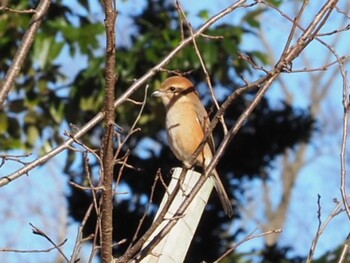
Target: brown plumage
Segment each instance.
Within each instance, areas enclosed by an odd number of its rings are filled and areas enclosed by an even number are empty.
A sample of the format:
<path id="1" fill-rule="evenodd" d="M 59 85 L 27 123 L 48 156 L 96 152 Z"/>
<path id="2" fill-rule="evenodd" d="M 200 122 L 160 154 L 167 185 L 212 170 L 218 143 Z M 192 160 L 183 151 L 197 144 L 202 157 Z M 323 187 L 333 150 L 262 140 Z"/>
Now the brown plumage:
<path id="1" fill-rule="evenodd" d="M 160 89 L 152 94 L 152 96 L 160 97 L 166 108 L 166 128 L 169 144 L 172 151 L 177 158 L 185 163 L 189 160 L 203 139 L 210 123 L 207 113 L 200 100 L 192 84 L 187 78 L 175 76 L 169 78 L 163 82 Z M 214 179 L 215 186 L 226 214 L 230 217 L 233 215 L 232 205 L 225 190 L 217 172 L 214 170 L 212 175 Z M 213 138 L 211 135 L 208 141 L 199 155 L 196 160 L 196 165 L 207 167 L 212 159 L 213 154 L 215 150 Z"/>

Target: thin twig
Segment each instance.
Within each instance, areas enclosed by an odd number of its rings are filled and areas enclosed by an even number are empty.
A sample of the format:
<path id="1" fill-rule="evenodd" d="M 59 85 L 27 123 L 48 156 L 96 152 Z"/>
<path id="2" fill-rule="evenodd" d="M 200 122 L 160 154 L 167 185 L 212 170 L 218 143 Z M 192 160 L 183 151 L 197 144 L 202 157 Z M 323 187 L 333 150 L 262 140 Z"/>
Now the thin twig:
<path id="1" fill-rule="evenodd" d="M 67 182 L 72 185 L 72 186 L 77 188 L 81 190 L 94 190 L 94 191 L 98 190 L 102 190 L 103 188 L 102 186 L 94 187 L 88 186 L 88 187 L 80 185 L 79 184 L 72 181 Z"/>
<path id="2" fill-rule="evenodd" d="M 320 237 L 323 233 L 328 225 L 332 220 L 333 218 L 345 210 L 342 209 L 342 204 L 341 202 L 337 202 L 337 204 L 333 210 L 321 226 L 319 224 L 317 231 L 317 232 L 312 242 L 312 243 L 308 257 L 306 261 L 306 263 L 310 263 L 312 262 L 312 258 L 318 243 Z M 320 204 L 318 204 L 319 208 L 320 209 Z M 320 212 L 320 211 L 319 212 L 318 210 L 318 215 Z M 319 220 L 320 223 L 320 217 L 318 220 Z"/>
<path id="3" fill-rule="evenodd" d="M 306 263 L 308 263 L 312 262 L 313 258 L 313 256 L 315 252 L 319 238 L 321 234 L 321 230 L 320 232 L 322 226 L 321 213 L 321 202 L 320 204 L 321 197 L 322 196 L 318 195 L 317 203 L 318 209 L 317 211 L 318 225 L 317 231 L 315 237 L 312 242 L 312 243 Z"/>
<path id="4" fill-rule="evenodd" d="M 158 170 L 156 175 L 152 186 L 151 189 L 150 197 L 144 212 L 143 215 L 139 221 L 139 222 L 138 226 L 130 243 L 129 249 L 130 248 L 137 238 L 142 225 L 147 215 L 152 204 L 156 185 L 159 179 L 160 177 L 161 179 L 161 174 L 159 170 Z"/>
<path id="5" fill-rule="evenodd" d="M 54 246 L 52 247 L 47 249 L 31 250 L 12 249 L 10 248 L 1 248 L 0 251 L 2 253 L 35 253 L 45 253 L 50 252 L 57 249 L 57 247 L 61 247 L 62 246 L 66 243 L 67 239 L 64 240 L 64 241 L 59 244 L 56 245 L 58 246 Z"/>
<path id="6" fill-rule="evenodd" d="M 118 144 L 119 145 L 114 157 L 114 159 L 117 159 L 117 157 L 120 153 L 123 148 L 123 147 L 131 136 L 136 132 L 140 130 L 141 129 L 135 128 L 139 121 L 141 117 L 145 107 L 148 95 L 148 91 L 149 85 L 146 85 L 145 90 L 144 97 L 142 103 L 140 103 L 141 107 L 136 118 L 131 127 L 127 135 L 126 136 L 123 141 L 119 141 Z"/>
<path id="7" fill-rule="evenodd" d="M 349 233 L 348 237 L 347 237 L 342 250 L 338 261 L 337 263 L 343 263 L 348 262 L 348 253 L 350 245 L 350 235 Z"/>
<path id="8" fill-rule="evenodd" d="M 215 106 L 217 110 L 219 109 L 219 105 L 215 96 L 214 91 L 209 74 L 206 67 L 205 63 L 200 52 L 195 38 L 192 38 L 194 48 L 201 65 L 203 71 L 205 75 L 206 82 L 209 88 L 209 90 Z M 184 11 L 178 0 L 176 0 L 176 4 L 180 17 L 183 17 L 186 23 L 192 37 L 194 33 L 192 26 L 188 20 Z M 225 135 L 227 132 L 227 127 L 224 119 L 221 115 L 220 120 L 220 121 L 222 125 L 224 133 Z"/>
<path id="9" fill-rule="evenodd" d="M 237 132 L 246 120 L 248 116 L 262 98 L 264 94 L 270 86 L 275 79 L 283 72 L 287 69 L 287 65 L 290 65 L 295 58 L 299 56 L 299 55 L 305 48 L 314 38 L 321 28 L 321 27 L 317 25 L 323 25 L 328 18 L 330 14 L 338 0 L 331 0 L 326 3 L 320 10 L 308 27 L 299 38 L 294 46 L 290 47 L 285 54 L 282 54 L 280 59 L 273 70 L 258 83 L 258 86 L 262 85 L 251 105 L 245 110 L 237 121 L 235 126 L 230 131 L 231 136 L 225 136 L 225 137 L 216 153 L 213 158 L 206 171 L 206 175 L 210 174 L 223 154 L 228 145 L 232 138 Z M 203 141 L 203 145 L 211 133 L 213 128 L 211 126 L 215 126 L 217 122 L 218 115 L 223 114 L 218 111 L 211 124 Z M 196 151 L 197 156 L 201 152 L 202 148 Z M 228 104 L 230 104 L 229 100 L 226 100 Z M 224 107 L 224 104 L 221 106 Z M 204 147 L 202 144 L 201 147 Z"/>
<path id="10" fill-rule="evenodd" d="M 346 74 L 343 78 L 343 107 L 344 111 L 343 116 L 343 131 L 341 149 L 340 153 L 341 169 L 341 181 L 340 190 L 343 202 L 344 207 L 346 211 L 347 215 L 350 221 L 350 210 L 349 205 L 347 201 L 346 186 L 346 177 L 347 173 L 346 168 L 346 157 L 347 141 L 348 131 L 349 113 L 350 109 L 349 94 L 349 88 L 347 79 Z"/>
<path id="11" fill-rule="evenodd" d="M 71 258 L 70 263 L 74 263 L 79 261 L 78 257 L 81 249 L 81 245 L 83 241 L 89 240 L 91 239 L 91 235 L 88 239 L 83 239 L 83 230 L 87 221 L 91 214 L 93 207 L 93 206 L 91 203 L 90 205 L 86 212 L 85 213 L 84 217 L 78 229 L 77 235 Z"/>
<path id="12" fill-rule="evenodd" d="M 30 162 L 26 161 L 22 161 L 21 159 L 23 158 L 27 158 L 33 154 L 31 153 L 27 153 L 29 154 L 14 155 L 10 155 L 8 154 L 4 155 L 0 155 L 1 162 L 0 165 L 0 169 L 6 162 L 7 161 L 12 161 L 17 162 L 23 165 L 26 165 Z"/>
<path id="13" fill-rule="evenodd" d="M 328 36 L 341 33 L 341 32 L 348 31 L 350 30 L 350 24 L 347 25 L 340 29 L 334 30 L 330 32 L 322 33 L 317 34 L 317 37 Z"/>
<path id="14" fill-rule="evenodd" d="M 286 54 L 288 49 L 290 48 L 291 42 L 294 36 L 296 28 L 298 27 L 300 19 L 302 15 L 305 10 L 306 7 L 309 2 L 310 1 L 303 1 L 301 8 L 300 8 L 298 13 L 296 17 L 293 21 L 293 23 L 292 28 L 290 32 L 286 43 L 283 51 L 282 54 Z M 282 57 L 283 59 L 283 56 Z"/>
<path id="15" fill-rule="evenodd" d="M 342 62 L 348 60 L 350 56 L 343 56 L 333 61 L 328 63 L 320 67 L 315 68 L 311 68 L 295 69 L 290 70 L 288 73 L 299 73 L 312 72 L 325 71 L 329 69 L 332 66 L 336 64 L 339 64 L 340 60 Z"/>
<path id="16" fill-rule="evenodd" d="M 216 260 L 213 262 L 220 262 L 226 257 L 239 247 L 239 246 L 248 241 L 254 239 L 262 237 L 273 234 L 278 234 L 282 232 L 282 230 L 280 229 L 277 229 L 268 231 L 258 234 L 252 234 L 256 231 L 254 231 L 242 240 L 235 244 L 221 256 Z"/>
<path id="17" fill-rule="evenodd" d="M 115 185 L 113 192 L 113 195 L 118 191 L 116 190 L 119 185 L 121 179 L 123 174 L 124 168 L 130 166 L 127 163 L 128 159 L 130 155 L 130 151 L 129 148 L 125 154 L 122 159 L 123 161 L 121 163 L 121 167 L 118 172 L 118 175 L 116 180 Z M 116 162 L 116 164 L 118 163 L 120 162 Z"/>
<path id="18" fill-rule="evenodd" d="M 60 246 L 55 243 L 46 233 L 33 225 L 34 224 L 29 223 L 30 225 L 33 229 L 33 233 L 40 236 L 44 237 L 47 240 L 55 247 L 65 260 L 67 262 L 69 262 L 69 260 L 62 250 L 61 250 Z M 62 244 L 63 244 L 66 242 L 64 241 Z"/>
<path id="19" fill-rule="evenodd" d="M 0 11 L 6 11 L 19 14 L 32 14 L 36 13 L 36 10 L 34 9 L 21 10 L 9 8 L 10 7 L 0 6 Z"/>

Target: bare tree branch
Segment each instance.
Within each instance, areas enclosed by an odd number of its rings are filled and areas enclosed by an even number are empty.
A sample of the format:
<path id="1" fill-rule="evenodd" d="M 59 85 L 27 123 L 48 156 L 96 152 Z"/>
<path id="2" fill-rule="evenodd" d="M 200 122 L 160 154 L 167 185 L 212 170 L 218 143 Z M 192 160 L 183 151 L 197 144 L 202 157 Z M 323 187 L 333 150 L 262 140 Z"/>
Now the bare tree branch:
<path id="1" fill-rule="evenodd" d="M 56 244 L 52 247 L 47 249 L 43 249 L 29 250 L 11 249 L 12 248 L 2 248 L 1 247 L 0 252 L 5 253 L 11 252 L 12 253 L 44 253 L 51 252 L 53 250 L 57 250 L 57 248 L 62 246 L 66 243 L 67 239 L 65 240 L 59 244 L 56 245 Z"/>
<path id="2" fill-rule="evenodd" d="M 320 230 L 322 226 L 321 213 L 321 202 L 320 204 L 321 197 L 322 196 L 318 195 L 317 203 L 318 207 L 317 213 L 318 223 L 317 232 L 314 239 L 313 240 L 309 253 L 306 263 L 308 263 L 312 262 L 313 257 L 316 249 L 317 243 L 321 234 L 321 232 Z"/>
<path id="3" fill-rule="evenodd" d="M 45 16 L 48 11 L 51 1 L 49 0 L 41 0 L 38 5 L 32 18 L 31 23 L 28 29 L 24 35 L 21 44 L 16 53 L 13 61 L 6 75 L 3 83 L 0 89 L 0 109 L 2 108 L 5 101 L 19 73 L 31 47 L 34 40 L 36 34 Z"/>
<path id="4" fill-rule="evenodd" d="M 10 7 L 0 6 L 0 11 L 7 11 L 12 13 L 23 14 L 35 14 L 36 12 L 36 10 L 34 9 L 21 10 L 9 8 Z"/>
<path id="5" fill-rule="evenodd" d="M 275 210 L 271 210 L 271 201 L 268 197 L 269 188 L 263 185 L 264 193 L 266 222 L 263 226 L 264 230 L 283 226 L 286 220 L 286 216 L 291 200 L 292 189 L 301 170 L 306 164 L 307 145 L 304 143 L 292 151 L 286 151 L 282 157 L 282 162 L 281 181 L 283 196 L 277 205 L 275 204 L 276 197 L 274 197 Z M 321 104 L 325 97 L 330 91 L 332 87 L 332 83 L 336 80 L 337 72 L 342 71 L 343 65 L 348 56 L 338 56 L 333 47 L 339 39 L 340 34 L 332 38 L 333 42 L 329 44 L 320 38 L 321 34 L 317 33 L 315 36 L 315 40 L 325 47 L 331 52 L 327 52 L 323 66 L 311 68 L 307 66 L 311 63 L 301 53 L 301 57 L 306 66 L 303 70 L 289 68 L 289 73 L 323 71 L 323 67 L 328 70 L 330 66 L 337 64 L 339 67 L 334 67 L 329 71 L 327 75 L 322 72 L 318 74 L 308 74 L 311 85 L 311 91 L 307 94 L 310 98 L 310 110 L 313 116 L 320 116 Z M 297 17 L 293 19 L 278 8 L 266 2 L 263 3 L 267 5 L 280 14 L 287 21 L 292 22 L 293 28 L 297 28 L 305 33 L 305 29 L 300 25 L 302 20 Z M 293 104 L 293 96 L 286 84 L 280 77 L 279 81 L 288 103 Z M 271 55 L 274 56 L 274 52 L 263 34 L 259 34 L 260 38 Z M 279 236 L 266 236 L 266 244 L 273 245 L 277 243 Z M 298 7 L 301 3 L 295 2 L 295 7 Z M 341 29 L 346 29 L 347 27 L 342 26 Z M 297 9 L 296 13 L 301 13 Z M 348 21 L 343 21 L 344 25 Z M 308 2 L 304 1 L 303 5 Z"/>
<path id="6" fill-rule="evenodd" d="M 215 96 L 213 88 L 211 82 L 210 76 L 208 72 L 203 58 L 200 52 L 195 38 L 193 38 L 193 44 L 194 48 L 199 60 L 203 71 L 205 75 L 205 79 L 207 84 L 209 88 L 209 90 L 215 106 L 217 110 L 219 109 L 219 105 Z M 188 20 L 184 11 L 179 2 L 180 1 L 176 1 L 176 4 L 180 17 L 184 17 L 184 19 L 189 29 L 192 36 L 194 34 L 192 26 Z M 224 133 L 225 135 L 227 132 L 227 127 L 224 120 L 223 116 L 221 116 L 220 121 L 222 125 Z"/>
<path id="7" fill-rule="evenodd" d="M 58 245 L 44 232 L 30 223 L 30 225 L 33 229 L 33 233 L 37 235 L 39 235 L 45 238 L 46 239 L 55 247 L 65 260 L 67 262 L 69 262 L 69 260 L 66 255 L 65 255 L 60 247 L 61 246 L 67 241 L 65 240 L 62 244 Z"/>
<path id="8" fill-rule="evenodd" d="M 321 214 L 321 209 L 320 198 L 318 198 L 318 212 L 317 210 L 318 216 L 318 226 L 316 234 L 312 242 L 312 243 L 307 260 L 306 261 L 307 263 L 311 263 L 313 259 L 313 256 L 315 252 L 320 236 L 322 235 L 326 228 L 332 220 L 333 218 L 345 210 L 342 209 L 342 204 L 341 202 L 337 202 L 337 204 L 333 210 L 329 215 L 323 224 L 322 223 L 320 218 Z"/>
<path id="9" fill-rule="evenodd" d="M 282 232 L 282 230 L 280 229 L 274 229 L 276 230 L 271 230 L 258 234 L 254 234 L 252 233 L 248 235 L 242 240 L 235 244 L 228 250 L 219 258 L 214 261 L 215 263 L 219 262 L 229 255 L 236 249 L 241 245 L 250 240 L 269 235 L 274 234 L 278 234 Z"/>
<path id="10" fill-rule="evenodd" d="M 101 249 L 102 262 L 109 263 L 113 257 L 112 253 L 113 239 L 113 187 L 114 165 L 114 143 L 115 112 L 113 104 L 114 103 L 116 78 L 115 73 L 116 63 L 116 59 L 115 55 L 116 45 L 115 41 L 116 37 L 115 32 L 115 26 L 117 14 L 116 3 L 114 0 L 104 0 L 106 36 L 106 56 L 105 77 L 106 81 L 104 105 L 105 121 L 105 129 L 102 144 L 102 149 L 101 153 L 102 165 L 101 169 L 102 173 L 102 188 L 101 227 Z"/>
<path id="11" fill-rule="evenodd" d="M 343 104 L 344 113 L 343 116 L 343 132 L 341 149 L 340 153 L 341 169 L 341 183 L 340 190 L 343 202 L 344 207 L 346 211 L 347 215 L 350 221 L 350 210 L 349 205 L 347 200 L 346 185 L 346 178 L 347 174 L 346 167 L 346 159 L 347 139 L 348 133 L 349 113 L 350 109 L 349 92 L 349 84 L 347 78 L 346 72 L 342 67 L 343 81 L 343 100 L 342 98 Z"/>
<path id="12" fill-rule="evenodd" d="M 349 234 L 345 242 L 339 258 L 338 263 L 343 263 L 347 262 L 348 259 L 347 256 L 349 250 L 350 244 L 350 237 Z"/>

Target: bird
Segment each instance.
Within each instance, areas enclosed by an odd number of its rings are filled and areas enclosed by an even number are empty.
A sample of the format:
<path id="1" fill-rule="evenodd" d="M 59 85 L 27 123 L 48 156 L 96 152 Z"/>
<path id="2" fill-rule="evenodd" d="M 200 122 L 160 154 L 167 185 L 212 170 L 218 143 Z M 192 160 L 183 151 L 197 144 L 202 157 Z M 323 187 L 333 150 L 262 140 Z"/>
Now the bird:
<path id="1" fill-rule="evenodd" d="M 191 81 L 187 78 L 180 76 L 173 76 L 168 78 L 161 84 L 160 88 L 152 93 L 151 97 L 159 97 L 162 101 L 166 110 L 165 125 L 167 137 L 170 148 L 177 159 L 183 162 L 187 166 L 190 159 L 202 141 L 205 135 L 210 123 L 208 115 Z M 231 218 L 233 214 L 232 205 L 221 180 L 215 168 L 211 175 L 214 180 L 214 185 L 226 214 Z M 195 165 L 205 168 L 209 165 L 213 157 L 215 149 L 213 137 L 211 134 L 202 151 L 197 157 L 195 161 Z"/>

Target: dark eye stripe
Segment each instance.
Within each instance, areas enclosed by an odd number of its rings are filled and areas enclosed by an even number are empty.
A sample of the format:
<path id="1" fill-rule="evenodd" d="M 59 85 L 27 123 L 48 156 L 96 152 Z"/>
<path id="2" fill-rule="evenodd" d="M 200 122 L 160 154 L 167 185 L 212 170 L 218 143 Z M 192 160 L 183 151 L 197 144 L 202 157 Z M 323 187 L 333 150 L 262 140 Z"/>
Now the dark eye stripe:
<path id="1" fill-rule="evenodd" d="M 178 92 L 181 93 L 179 94 L 186 95 L 193 92 L 196 93 L 195 89 L 193 88 L 195 87 L 191 87 L 184 89 Z"/>

